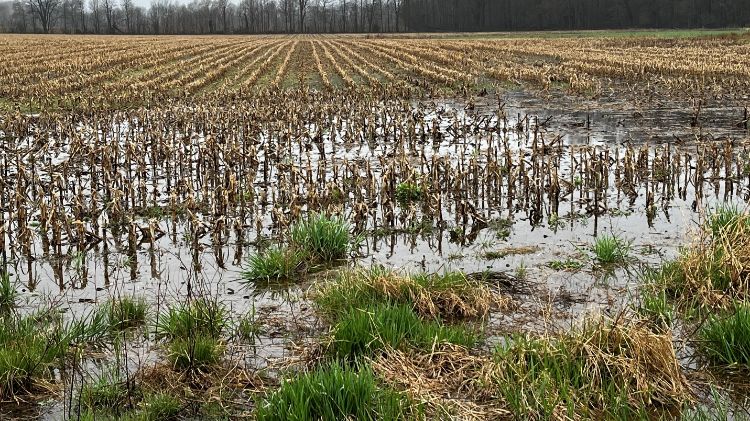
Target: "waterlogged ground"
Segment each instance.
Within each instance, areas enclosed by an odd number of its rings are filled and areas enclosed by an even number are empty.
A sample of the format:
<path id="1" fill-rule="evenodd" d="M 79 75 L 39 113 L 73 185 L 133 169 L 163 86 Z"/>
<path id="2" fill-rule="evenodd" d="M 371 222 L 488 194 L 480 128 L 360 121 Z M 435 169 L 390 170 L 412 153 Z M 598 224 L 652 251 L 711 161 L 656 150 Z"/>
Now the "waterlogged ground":
<path id="1" fill-rule="evenodd" d="M 62 123 L 29 119 L 27 136 L 5 132 L 15 140 L 3 152 L 6 198 L 22 205 L 25 214 L 5 212 L 4 219 L 11 229 L 3 251 L 21 295 L 21 312 L 51 303 L 68 317 L 80 317 L 111 296 L 144 295 L 157 310 L 192 293 L 216 295 L 238 315 L 253 310 L 264 326 L 253 345 L 240 350 L 251 365 L 273 371 L 302 344 L 324 331 L 302 293 L 321 272 L 288 287 L 249 286 L 240 279 L 247 257 L 280 240 L 289 224 L 309 207 L 341 212 L 363 240 L 346 264 L 367 266 L 380 264 L 408 272 L 458 270 L 487 279 L 515 301 L 514 311 L 493 315 L 486 331 L 493 342 L 509 331 L 544 331 L 552 326 L 566 326 L 590 310 L 614 314 L 632 300 L 641 271 L 677 254 L 707 210 L 726 201 L 744 207 L 750 195 L 750 158 L 742 108 L 724 104 L 695 104 L 691 109 L 666 102 L 628 105 L 605 99 L 587 101 L 562 96 L 544 97 L 518 91 L 464 100 L 375 103 L 348 114 L 346 105 L 328 103 L 318 110 L 297 110 L 293 122 L 254 123 L 235 107 L 168 107 L 144 113 L 118 113 Z M 606 268 L 597 263 L 589 247 L 600 234 L 615 234 L 631 244 L 629 264 Z M 159 358 L 153 341 L 135 341 L 130 357 L 132 369 Z M 67 417 L 73 403 L 53 400 L 30 414 L 53 420 Z M 397 199 L 396 187 L 404 182 L 420 186 L 425 196 L 410 203 Z M 92 360 L 83 378 L 65 378 L 66 390 L 94 375 L 100 365 Z M 223 116 L 224 124 L 209 123 L 214 116 Z"/>

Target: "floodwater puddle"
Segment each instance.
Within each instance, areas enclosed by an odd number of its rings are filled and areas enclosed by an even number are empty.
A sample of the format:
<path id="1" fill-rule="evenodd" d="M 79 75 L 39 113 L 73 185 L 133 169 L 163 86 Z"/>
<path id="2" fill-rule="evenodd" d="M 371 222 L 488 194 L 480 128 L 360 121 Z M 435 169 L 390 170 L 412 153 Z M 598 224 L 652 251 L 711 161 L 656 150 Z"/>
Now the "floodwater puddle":
<path id="1" fill-rule="evenodd" d="M 487 329 L 497 338 L 507 331 L 540 331 L 568 325 L 587 311 L 615 313 L 629 304 L 643 269 L 676 255 L 705 211 L 725 201 L 744 208 L 750 194 L 750 156 L 747 129 L 736 125 L 735 110 L 723 107 L 628 109 L 604 102 L 576 106 L 568 100 L 542 100 L 517 91 L 498 98 L 483 97 L 469 101 L 374 102 L 354 109 L 350 104 L 329 104 L 258 123 L 242 109 L 168 107 L 130 114 L 125 112 L 60 120 L 35 118 L 4 124 L 3 187 L 4 258 L 21 293 L 22 312 L 52 303 L 66 317 L 78 317 L 114 296 L 143 295 L 155 308 L 199 294 L 217 297 L 237 316 L 254 311 L 262 325 L 248 357 L 255 367 L 265 369 L 292 353 L 292 346 L 323 332 L 304 293 L 309 282 L 286 289 L 251 288 L 240 278 L 248 256 L 282 240 L 288 226 L 310 209 L 343 214 L 363 240 L 348 261 L 349 265 L 383 265 L 407 272 L 459 271 L 485 278 L 517 301 L 513 311 L 492 316 Z M 590 247 L 600 234 L 616 235 L 630 245 L 629 265 L 609 266 L 598 263 Z M 214 115 L 222 115 L 221 123 L 210 123 Z"/>

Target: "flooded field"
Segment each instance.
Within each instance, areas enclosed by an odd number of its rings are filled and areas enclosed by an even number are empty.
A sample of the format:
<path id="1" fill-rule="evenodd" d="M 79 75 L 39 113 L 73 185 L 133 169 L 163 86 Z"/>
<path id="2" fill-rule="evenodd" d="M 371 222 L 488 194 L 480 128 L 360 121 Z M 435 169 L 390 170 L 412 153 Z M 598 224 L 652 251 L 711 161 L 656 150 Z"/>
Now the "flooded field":
<path id="1" fill-rule="evenodd" d="M 21 108 L 31 88 L 5 93 L 19 102 L 0 116 L 1 230 L 4 276 L 0 288 L 2 315 L 0 366 L 0 416 L 7 419 L 334 419 L 341 416 L 373 418 L 512 419 L 528 413 L 540 419 L 742 419 L 747 409 L 744 380 L 720 382 L 716 378 L 741 378 L 747 367 L 748 338 L 718 333 L 726 346 L 711 348 L 711 328 L 743 312 L 747 286 L 747 203 L 750 198 L 750 140 L 746 97 L 741 94 L 636 100 L 621 79 L 607 95 L 533 85 L 466 85 L 441 92 L 404 90 L 400 85 L 337 90 L 326 78 L 317 48 L 334 51 L 365 80 L 359 48 L 384 56 L 387 41 L 276 39 L 220 48 L 242 48 L 242 61 L 263 50 L 268 63 L 249 76 L 270 85 L 247 96 L 177 98 L 131 106 L 38 110 Z M 326 395 L 314 385 L 339 387 L 351 412 L 326 412 L 327 400 L 283 418 L 287 394 Z M 306 66 L 289 58 L 308 48 L 314 52 L 324 87 L 283 87 L 289 61 L 298 75 Z M 714 92 L 745 86 L 733 75 L 715 79 Z M 465 56 L 500 46 L 473 41 Z M 277 75 L 264 67 L 285 50 Z M 425 46 L 394 58 L 430 56 Z M 11 350 L 42 348 L 25 359 Z M 453 52 L 460 41 L 445 41 L 440 47 Z M 19 334 L 26 329 L 41 331 L 32 340 Z M 241 77 L 228 67 L 221 77 Z M 689 86 L 685 79 L 675 78 L 675 86 Z M 570 366 L 554 365 L 570 356 Z"/>

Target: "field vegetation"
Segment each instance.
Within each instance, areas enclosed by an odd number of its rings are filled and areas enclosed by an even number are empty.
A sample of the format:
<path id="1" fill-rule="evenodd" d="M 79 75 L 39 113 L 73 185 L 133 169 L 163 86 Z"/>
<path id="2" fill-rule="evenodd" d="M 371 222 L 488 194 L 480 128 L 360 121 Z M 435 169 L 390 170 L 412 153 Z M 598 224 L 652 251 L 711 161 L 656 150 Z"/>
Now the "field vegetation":
<path id="1" fill-rule="evenodd" d="M 590 97 L 604 95 L 612 90 L 646 99 L 667 95 L 688 98 L 693 95 L 741 97 L 748 89 L 749 72 L 747 36 L 710 37 L 699 32 L 680 37 L 653 37 L 647 32 L 628 37 L 593 32 L 591 37 L 560 37 L 541 40 L 533 34 L 524 37 L 441 38 L 437 39 L 413 38 L 408 39 L 345 37 L 270 37 L 266 36 L 181 38 L 177 37 L 64 37 L 5 36 L 2 48 L 5 59 L 0 67 L 0 97 L 6 109 L 42 110 L 101 107 L 106 108 L 149 104 L 157 105 L 168 99 L 189 99 L 224 102 L 279 89 L 349 90 L 376 95 L 410 97 L 421 93 L 451 95 L 465 95 L 490 83 L 530 85 L 546 91 L 557 89 Z M 85 49 L 90 55 L 75 54 Z"/>
<path id="2" fill-rule="evenodd" d="M 745 419 L 749 408 L 745 377 L 750 369 L 750 211 L 750 138 L 749 134 L 750 40 L 746 33 L 595 33 L 577 34 L 459 34 L 382 36 L 286 36 L 130 37 L 0 36 L 0 317 L 0 418 L 337 420 L 342 419 L 542 419 L 546 420 Z"/>

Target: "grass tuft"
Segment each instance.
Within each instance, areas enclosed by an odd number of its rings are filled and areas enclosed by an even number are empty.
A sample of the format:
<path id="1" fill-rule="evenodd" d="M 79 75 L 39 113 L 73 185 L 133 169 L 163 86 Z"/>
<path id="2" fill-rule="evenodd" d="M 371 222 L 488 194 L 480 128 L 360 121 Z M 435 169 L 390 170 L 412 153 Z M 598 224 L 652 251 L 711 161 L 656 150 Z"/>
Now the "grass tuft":
<path id="1" fill-rule="evenodd" d="M 326 265 L 345 259 L 352 248 L 358 240 L 352 237 L 349 225 L 343 217 L 314 213 L 299 221 L 291 227 L 289 237 L 289 245 L 282 247 L 273 247 L 251 256 L 248 261 L 247 268 L 242 274 L 243 279 L 248 283 L 290 280 L 309 266 Z"/>
<path id="2" fill-rule="evenodd" d="M 737 305 L 727 316 L 714 316 L 702 327 L 699 333 L 701 349 L 714 364 L 733 366 L 740 365 L 750 369 L 750 306 L 743 303 Z"/>
<path id="3" fill-rule="evenodd" d="M 10 278 L 10 274 L 6 272 L 0 272 L 0 312 L 7 312 L 15 308 L 18 295 L 16 288 L 13 282 Z"/>
<path id="4" fill-rule="evenodd" d="M 221 335 L 229 327 L 229 315 L 225 307 L 219 302 L 204 298 L 192 301 L 168 308 L 166 314 L 162 315 L 157 325 L 157 334 L 169 340 L 169 357 L 175 368 L 182 370 L 200 369 L 217 363 L 220 359 L 223 352 L 223 347 L 220 342 Z"/>
<path id="5" fill-rule="evenodd" d="M 148 304 L 143 297 L 124 297 L 109 302 L 104 306 L 108 323 L 111 328 L 115 330 L 123 330 L 144 325 L 147 318 L 148 308 Z"/>
<path id="6" fill-rule="evenodd" d="M 620 419 L 645 418 L 647 408 L 666 409 L 680 409 L 690 398 L 690 392 L 675 355 L 671 335 L 659 335 L 637 324 L 594 321 L 586 324 L 581 330 L 556 338 L 531 338 L 524 336 L 512 336 L 506 345 L 496 351 L 496 368 L 493 380 L 501 396 L 514 414 L 535 419 L 566 418 Z"/>
<path id="7" fill-rule="evenodd" d="M 663 294 L 672 305 L 690 318 L 719 309 L 733 309 L 735 301 L 746 301 L 750 296 L 750 214 L 742 213 L 731 207 L 721 207 L 709 216 L 700 233 L 690 245 L 683 250 L 678 258 L 665 264 L 659 269 L 648 274 L 645 280 L 648 286 L 647 290 L 651 293 Z"/>
<path id="8" fill-rule="evenodd" d="M 169 357 L 175 368 L 182 370 L 200 369 L 218 363 L 223 352 L 223 348 L 216 338 L 209 336 L 199 334 L 190 338 L 179 338 L 175 339 L 170 343 L 169 350 Z"/>
<path id="9" fill-rule="evenodd" d="M 648 319 L 657 327 L 661 329 L 667 329 L 673 326 L 675 318 L 675 310 L 670 301 L 665 290 L 653 289 L 647 287 L 642 291 L 640 304 L 638 308 L 639 313 Z"/>
<path id="10" fill-rule="evenodd" d="M 349 225 L 344 218 L 337 216 L 330 216 L 320 213 L 314 213 L 293 225 L 290 231 L 290 241 L 292 246 L 317 262 L 326 263 L 346 258 L 352 241 Z"/>
<path id="11" fill-rule="evenodd" d="M 631 246 L 629 242 L 615 235 L 605 234 L 596 238 L 594 243 L 591 248 L 600 264 L 614 264 L 625 263 L 629 255 Z"/>
<path id="12" fill-rule="evenodd" d="M 47 390 L 47 380 L 52 376 L 54 368 L 62 365 L 64 359 L 77 348 L 97 343 L 107 334 L 107 326 L 102 317 L 97 313 L 84 318 L 66 323 L 62 323 L 59 317 L 54 317 L 47 313 L 41 313 L 29 315 L 19 315 L 10 313 L 0 316 L 0 398 L 7 398 L 37 390 Z"/>
<path id="13" fill-rule="evenodd" d="M 427 350 L 437 344 L 450 343 L 470 347 L 477 341 L 477 337 L 469 328 L 462 326 L 446 326 L 438 321 L 425 321 L 413 312 L 411 307 L 404 305 L 385 305 L 381 304 L 363 309 L 352 309 L 340 319 L 333 329 L 328 352 L 338 359 L 349 359 L 361 355 L 370 355 L 377 351 L 389 348 L 399 349 L 405 347 L 410 347 Z"/>
<path id="14" fill-rule="evenodd" d="M 176 396 L 166 393 L 147 394 L 140 403 L 140 419 L 144 421 L 149 421 L 172 420 L 178 419 L 182 411 L 183 404 Z"/>
<path id="15" fill-rule="evenodd" d="M 170 340 L 181 339 L 187 339 L 198 336 L 208 337 L 218 339 L 229 324 L 229 317 L 226 309 L 220 302 L 204 298 L 200 298 L 187 303 L 181 303 L 175 306 L 170 306 L 165 313 L 161 315 L 156 327 L 158 336 L 167 336 Z"/>
<path id="16" fill-rule="evenodd" d="M 412 203 L 422 200 L 424 194 L 422 188 L 418 185 L 411 183 L 405 182 L 397 185 L 395 194 L 396 200 L 401 206 L 407 206 Z"/>
<path id="17" fill-rule="evenodd" d="M 263 329 L 262 323 L 256 317 L 255 307 L 253 306 L 249 312 L 240 318 L 236 328 L 236 333 L 239 338 L 246 341 L 254 342 Z"/>
<path id="18" fill-rule="evenodd" d="M 87 408 L 97 411 L 105 411 L 113 413 L 118 413 L 128 404 L 129 396 L 129 392 L 125 380 L 116 370 L 110 370 L 105 372 L 92 384 L 85 385 L 81 390 L 81 402 Z"/>
<path id="19" fill-rule="evenodd" d="M 304 261 L 304 257 L 301 253 L 286 248 L 272 247 L 262 252 L 249 257 L 247 264 L 247 269 L 242 274 L 243 279 L 249 282 L 270 281 L 280 281 L 291 280 L 299 270 Z"/>
<path id="20" fill-rule="evenodd" d="M 748 220 L 743 216 L 743 212 L 736 205 L 726 204 L 722 204 L 709 214 L 707 218 L 707 222 L 708 228 L 714 238 L 719 238 L 725 233 L 734 231 L 738 229 L 747 229 Z M 740 226 L 744 223 L 744 227 Z"/>
<path id="21" fill-rule="evenodd" d="M 442 274 L 422 274 L 411 276 L 403 276 L 379 266 L 374 266 L 369 269 L 360 269 L 341 272 L 334 281 L 325 284 L 313 293 L 313 299 L 320 311 L 330 319 L 351 308 L 362 309 L 377 304 L 403 304 L 411 306 L 414 311 L 424 318 L 451 320 L 478 318 L 485 317 L 498 301 L 486 285 L 468 278 L 465 274 L 458 272 L 449 272 Z"/>
<path id="22" fill-rule="evenodd" d="M 257 406 L 256 419 L 262 421 L 342 420 L 346 419 L 367 420 L 395 420 L 416 419 L 418 410 L 405 395 L 389 389 L 379 387 L 372 371 L 368 368 L 356 368 L 349 365 L 334 364 L 296 377 L 283 383 L 279 389 L 266 395 Z"/>

